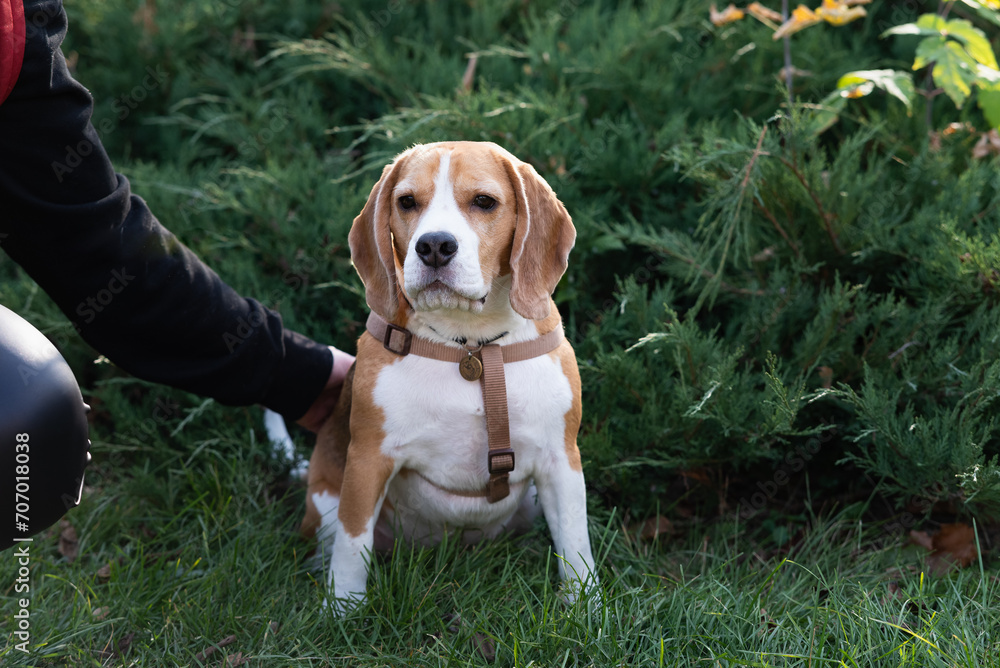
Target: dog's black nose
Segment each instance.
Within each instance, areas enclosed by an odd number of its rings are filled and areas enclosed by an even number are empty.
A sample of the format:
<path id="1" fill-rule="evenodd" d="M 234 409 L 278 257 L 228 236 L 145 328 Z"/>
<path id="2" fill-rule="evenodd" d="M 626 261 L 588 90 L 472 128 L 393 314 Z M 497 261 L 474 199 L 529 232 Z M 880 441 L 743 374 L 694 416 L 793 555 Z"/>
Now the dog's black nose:
<path id="1" fill-rule="evenodd" d="M 458 244 L 456 238 L 448 232 L 435 232 L 422 235 L 417 241 L 415 248 L 416 252 L 424 264 L 437 269 L 448 264 L 458 251 Z"/>

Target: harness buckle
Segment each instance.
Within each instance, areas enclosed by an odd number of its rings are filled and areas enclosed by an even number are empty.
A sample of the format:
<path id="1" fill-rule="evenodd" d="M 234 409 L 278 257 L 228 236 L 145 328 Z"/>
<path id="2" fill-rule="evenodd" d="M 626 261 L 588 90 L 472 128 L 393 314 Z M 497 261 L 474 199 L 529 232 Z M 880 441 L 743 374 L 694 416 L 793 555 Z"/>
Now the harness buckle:
<path id="1" fill-rule="evenodd" d="M 505 448 L 503 449 L 493 449 L 488 452 L 488 470 L 491 475 L 498 475 L 507 474 L 514 470 L 515 466 L 515 454 L 512 448 Z"/>
<path id="2" fill-rule="evenodd" d="M 385 333 L 383 339 L 383 345 L 385 349 L 399 356 L 406 356 L 409 354 L 413 336 L 411 332 L 406 329 L 390 323 L 386 323 Z M 392 335 L 395 330 L 403 335 L 403 339 L 401 349 L 396 349 L 391 346 Z"/>

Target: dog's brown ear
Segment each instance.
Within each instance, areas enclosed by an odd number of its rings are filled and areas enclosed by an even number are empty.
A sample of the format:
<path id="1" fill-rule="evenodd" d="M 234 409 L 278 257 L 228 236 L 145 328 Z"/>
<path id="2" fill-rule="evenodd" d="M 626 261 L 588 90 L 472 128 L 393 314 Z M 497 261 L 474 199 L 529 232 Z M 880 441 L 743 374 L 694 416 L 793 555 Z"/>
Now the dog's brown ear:
<path id="1" fill-rule="evenodd" d="M 386 166 L 379 181 L 374 186 L 361 212 L 354 220 L 349 235 L 349 243 L 352 260 L 365 287 L 366 302 L 373 311 L 390 321 L 395 318 L 398 306 L 396 273 L 390 223 L 392 207 L 392 192 L 406 158 L 405 152 L 391 164 Z"/>
<path id="2" fill-rule="evenodd" d="M 568 212 L 547 183 L 530 165 L 516 160 L 507 160 L 507 167 L 517 199 L 517 216 L 510 260 L 512 279 L 510 298 L 513 309 L 524 318 L 539 320 L 548 316 L 550 309 L 550 298 L 567 266 L 569 253 L 575 243 L 576 231 Z"/>

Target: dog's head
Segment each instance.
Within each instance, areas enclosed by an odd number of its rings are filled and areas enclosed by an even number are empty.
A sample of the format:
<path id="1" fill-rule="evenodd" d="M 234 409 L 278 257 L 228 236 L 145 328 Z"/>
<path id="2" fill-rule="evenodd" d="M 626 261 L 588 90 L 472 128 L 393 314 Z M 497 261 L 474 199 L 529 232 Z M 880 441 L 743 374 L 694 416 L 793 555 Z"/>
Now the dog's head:
<path id="1" fill-rule="evenodd" d="M 446 142 L 416 146 L 404 152 L 386 167 L 354 223 L 349 236 L 352 259 L 365 286 L 367 303 L 372 310 L 390 321 L 396 320 L 402 298 L 418 312 L 448 309 L 477 313 L 492 299 L 509 299 L 510 308 L 526 319 L 543 320 L 550 311 L 550 297 L 567 266 L 568 255 L 575 241 L 575 229 L 564 206 L 534 169 L 495 144 L 487 142 Z"/>

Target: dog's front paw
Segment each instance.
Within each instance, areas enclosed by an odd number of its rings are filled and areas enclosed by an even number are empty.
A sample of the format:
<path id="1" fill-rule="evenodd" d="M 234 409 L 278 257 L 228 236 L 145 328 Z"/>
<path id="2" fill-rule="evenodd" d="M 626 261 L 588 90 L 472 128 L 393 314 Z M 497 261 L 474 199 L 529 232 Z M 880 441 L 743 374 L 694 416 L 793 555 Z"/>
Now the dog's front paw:
<path id="1" fill-rule="evenodd" d="M 599 607 L 601 603 L 600 587 L 596 575 L 591 574 L 582 579 L 574 577 L 563 580 L 557 592 L 559 599 L 567 605 L 572 606 L 583 600 Z"/>
<path id="2" fill-rule="evenodd" d="M 343 597 L 337 595 L 332 592 L 328 592 L 328 596 L 323 600 L 323 609 L 330 613 L 336 618 L 341 618 L 366 603 L 367 599 L 364 595 L 356 594 Z"/>

